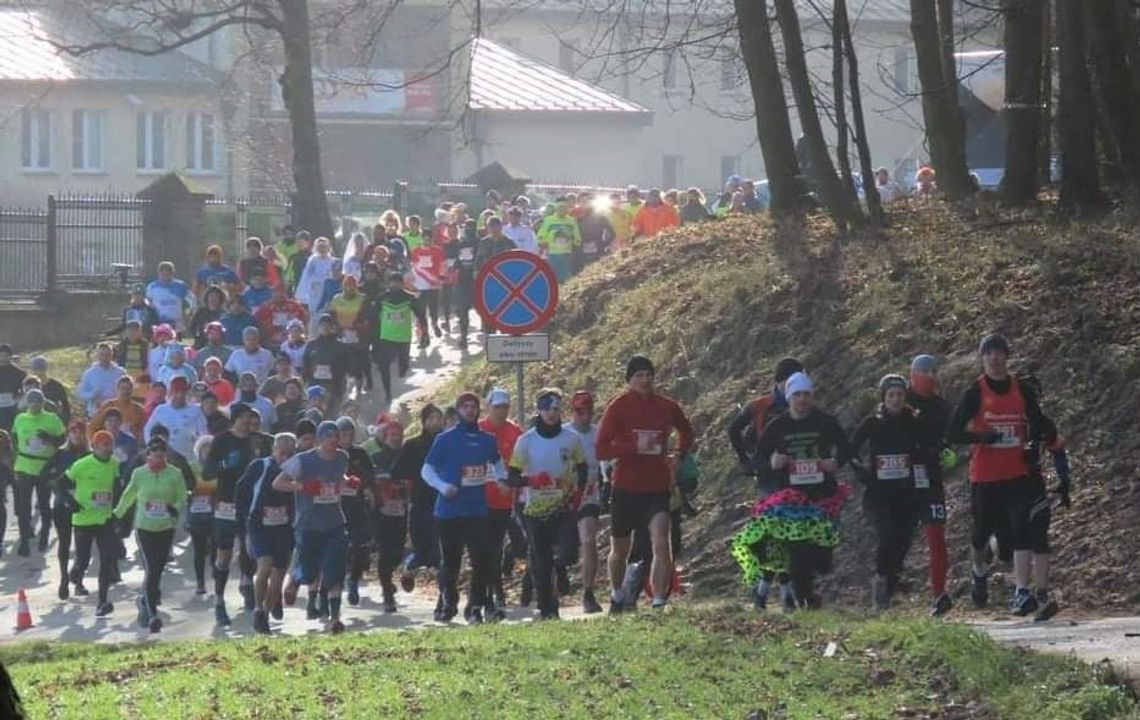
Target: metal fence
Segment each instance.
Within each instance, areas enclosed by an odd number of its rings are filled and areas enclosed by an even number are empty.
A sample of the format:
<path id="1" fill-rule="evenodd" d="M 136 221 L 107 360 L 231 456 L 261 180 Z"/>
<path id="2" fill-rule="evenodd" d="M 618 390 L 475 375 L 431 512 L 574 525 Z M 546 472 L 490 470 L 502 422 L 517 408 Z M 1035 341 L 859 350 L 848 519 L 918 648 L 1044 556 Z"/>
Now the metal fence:
<path id="1" fill-rule="evenodd" d="M 150 201 L 127 196 L 65 196 L 58 198 L 49 198 L 48 216 L 54 218 L 54 223 L 49 223 L 49 230 L 54 230 L 56 250 L 56 282 L 61 286 L 84 286 L 100 283 L 111 277 L 118 277 L 115 266 L 131 266 L 128 275 L 133 278 L 141 277 L 144 267 L 144 247 L 143 214 Z"/>
<path id="2" fill-rule="evenodd" d="M 0 210 L 0 295 L 7 296 L 33 295 L 44 291 L 48 286 L 48 212 L 44 210 L 13 210 Z"/>

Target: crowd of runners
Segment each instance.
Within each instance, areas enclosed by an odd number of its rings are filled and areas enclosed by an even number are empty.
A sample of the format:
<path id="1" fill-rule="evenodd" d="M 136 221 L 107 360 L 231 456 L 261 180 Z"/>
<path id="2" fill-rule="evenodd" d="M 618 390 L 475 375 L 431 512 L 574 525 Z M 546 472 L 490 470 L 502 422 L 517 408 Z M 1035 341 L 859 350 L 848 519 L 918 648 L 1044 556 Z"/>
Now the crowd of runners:
<path id="1" fill-rule="evenodd" d="M 697 487 L 696 434 L 678 403 L 656 391 L 654 363 L 640 354 L 628 359 L 625 391 L 602 405 L 589 391 L 540 390 L 527 428 L 512 422 L 508 392 L 462 393 L 451 406 L 418 408 L 419 434 L 405 439 L 404 424 L 387 410 L 370 422 L 352 415 L 378 372 L 385 408 L 392 404 L 392 374 L 409 372 L 412 346 L 453 341 L 466 352 L 475 272 L 490 256 L 516 249 L 543 254 L 563 279 L 636 235 L 650 235 L 679 222 L 692 197 L 678 211 L 657 192 L 632 189 L 623 197 L 568 196 L 535 213 L 524 198 L 487 197 L 487 209 L 473 218 L 463 204 L 441 203 L 429 224 L 387 210 L 372 230 L 340 241 L 287 230 L 273 245 L 251 236 L 235 266 L 216 245 L 186 283 L 170 262 L 158 264 L 156 280 L 134 288 L 113 341 L 101 343 L 71 392 L 42 358 L 20 359 L 0 344 L 0 538 L 7 521 L 7 487 L 11 486 L 19 533 L 16 556 L 47 552 L 54 529 L 61 601 L 88 595 L 85 577 L 94 556 L 98 562 L 96 617 L 114 613 L 108 593 L 128 558 L 123 540 L 133 532 L 145 578 L 137 600 L 137 622 L 155 632 L 161 631 L 162 576 L 177 538 L 189 536 L 197 595 L 213 594 L 216 625 L 231 624 L 226 592 L 234 569 L 242 607 L 262 634 L 305 592 L 307 616 L 340 633 L 342 597 L 355 606 L 374 566 L 386 613 L 399 612 L 397 585 L 406 593 L 432 574 L 438 590 L 435 620 L 448 623 L 459 614 L 464 554 L 470 567 L 462 613 L 468 623 L 501 620 L 508 602 L 503 583 L 525 559 L 518 604 L 536 607 L 539 619 L 559 618 L 560 598 L 570 595 L 572 569 L 580 565 L 581 605 L 585 613 L 598 613 L 599 525 L 609 517 L 609 612 L 632 610 L 642 593 L 659 609 L 679 586 L 680 528 Z M 757 608 L 764 608 L 773 582 L 786 609 L 817 607 L 816 577 L 829 571 L 839 535 L 838 515 L 852 487 L 838 479 L 847 467 L 864 486 L 864 514 L 878 538 L 871 591 L 875 608 L 887 608 L 918 527 L 929 545 L 934 614 L 948 612 L 944 476 L 958 461 L 952 445 L 969 445 L 973 522 L 973 601 L 984 608 L 992 549 L 1015 566 L 1014 612 L 1047 620 L 1058 608 L 1048 591 L 1049 500 L 1040 466 L 1043 449 L 1052 453 L 1064 502 L 1069 498 L 1067 456 L 1053 423 L 1041 412 L 1036 383 L 1007 372 L 1008 342 L 989 335 L 979 350 L 984 371 L 952 413 L 938 390 L 934 357 L 915 357 L 908 378 L 888 374 L 880 383 L 881 406 L 848 437 L 835 418 L 813 407 L 813 383 L 798 360 L 781 360 L 771 392 L 749 403 L 728 428 L 743 471 L 757 479 L 761 499 L 731 545 Z"/>

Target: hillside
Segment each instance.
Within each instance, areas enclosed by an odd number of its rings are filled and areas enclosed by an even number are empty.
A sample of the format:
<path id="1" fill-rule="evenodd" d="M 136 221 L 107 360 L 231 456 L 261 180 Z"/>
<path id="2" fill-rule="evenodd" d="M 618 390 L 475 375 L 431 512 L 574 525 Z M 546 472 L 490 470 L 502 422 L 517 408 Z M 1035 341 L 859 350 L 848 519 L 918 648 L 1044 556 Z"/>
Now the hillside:
<path id="1" fill-rule="evenodd" d="M 746 515 L 752 483 L 732 474 L 733 457 L 723 430 L 738 405 L 769 386 L 773 363 L 785 354 L 801 357 L 817 382 L 819 403 L 850 429 L 876 403 L 875 384 L 886 371 L 904 372 L 911 356 L 924 352 L 942 357 L 944 391 L 953 402 L 978 371 L 973 353 L 982 334 L 999 329 L 1013 341 L 1015 370 L 1036 372 L 1045 389 L 1043 405 L 1070 441 L 1075 487 L 1073 508 L 1055 513 L 1057 585 L 1069 605 L 1135 612 L 1140 601 L 1136 524 L 1140 511 L 1136 466 L 1140 437 L 1133 424 L 1140 404 L 1140 233 L 1127 219 L 1110 217 L 1094 225 L 1055 226 L 1045 216 L 988 214 L 984 219 L 962 220 L 938 205 L 895 214 L 883 236 L 838 239 L 824 220 L 782 232 L 763 219 L 731 219 L 640 242 L 593 266 L 563 288 L 561 306 L 550 329 L 554 334 L 554 360 L 527 368 L 530 390 L 549 383 L 571 390 L 587 386 L 606 398 L 620 389 L 625 359 L 633 352 L 645 352 L 656 360 L 661 387 L 685 404 L 701 432 L 702 514 L 687 522 L 685 562 L 700 594 L 737 592 L 736 576 L 724 544 Z M 845 537 L 828 590 L 850 602 L 867 603 L 871 545 L 857 502 L 849 502 L 843 518 Z M 966 578 L 968 509 L 965 478 L 961 469 L 949 480 L 952 582 Z M 497 382 L 513 389 L 513 372 L 479 362 L 467 368 L 446 393 L 461 387 L 484 391 Z M 910 559 L 911 587 L 925 598 L 925 550 L 917 546 Z"/>

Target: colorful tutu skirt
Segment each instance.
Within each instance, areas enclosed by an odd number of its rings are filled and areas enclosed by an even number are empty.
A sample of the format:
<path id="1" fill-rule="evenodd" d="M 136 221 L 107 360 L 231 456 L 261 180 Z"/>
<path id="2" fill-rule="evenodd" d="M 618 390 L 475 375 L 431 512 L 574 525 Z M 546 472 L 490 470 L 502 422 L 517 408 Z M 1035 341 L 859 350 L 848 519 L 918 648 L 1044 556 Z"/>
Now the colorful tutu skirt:
<path id="1" fill-rule="evenodd" d="M 827 548 L 835 548 L 839 543 L 838 520 L 843 504 L 852 491 L 851 485 L 839 483 L 834 494 L 813 501 L 801 492 L 792 488 L 781 489 L 758 501 L 752 509 L 751 518 L 731 541 L 731 553 L 741 568 L 742 582 L 749 587 L 754 586 L 764 572 L 783 573 L 789 571 L 789 544 L 805 542 Z"/>

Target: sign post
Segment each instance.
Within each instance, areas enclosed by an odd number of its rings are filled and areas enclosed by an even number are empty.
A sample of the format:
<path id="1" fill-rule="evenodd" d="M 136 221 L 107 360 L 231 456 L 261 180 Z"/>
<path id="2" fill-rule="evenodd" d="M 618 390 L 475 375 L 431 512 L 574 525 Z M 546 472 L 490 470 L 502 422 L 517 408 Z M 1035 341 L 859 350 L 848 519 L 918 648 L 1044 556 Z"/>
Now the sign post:
<path id="1" fill-rule="evenodd" d="M 488 362 L 516 362 L 516 414 L 520 425 L 525 424 L 526 410 L 524 391 L 524 363 L 550 360 L 550 335 L 536 333 L 552 318 L 557 305 L 559 290 L 557 278 L 550 264 L 540 257 L 525 251 L 513 250 L 494 256 L 476 274 L 474 304 L 486 326 L 501 333 L 487 335 L 486 353 Z"/>

